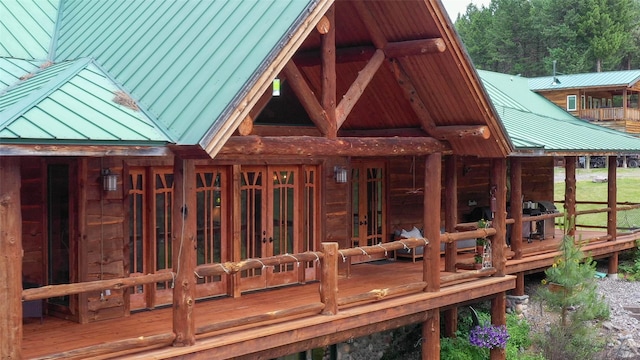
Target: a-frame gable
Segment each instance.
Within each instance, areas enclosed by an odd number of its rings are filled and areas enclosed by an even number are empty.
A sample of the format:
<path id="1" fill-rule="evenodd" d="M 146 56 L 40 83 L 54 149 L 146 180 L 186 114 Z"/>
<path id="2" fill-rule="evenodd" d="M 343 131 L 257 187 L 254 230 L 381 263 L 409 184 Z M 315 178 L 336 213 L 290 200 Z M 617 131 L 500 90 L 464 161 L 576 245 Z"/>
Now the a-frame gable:
<path id="1" fill-rule="evenodd" d="M 480 108 L 473 108 L 487 101 L 486 96 L 472 68 L 462 69 L 458 66 L 439 69 L 442 73 L 460 81 L 456 85 L 445 82 L 438 84 L 428 83 L 415 73 L 415 69 L 441 67 L 442 57 L 458 57 L 458 61 L 467 61 L 454 36 L 441 30 L 446 27 L 436 26 L 440 32 L 432 30 L 431 36 L 412 28 L 387 29 L 395 13 L 400 24 L 401 13 L 408 16 L 417 9 L 428 12 L 428 8 L 421 8 L 421 2 L 407 2 L 410 6 L 364 2 L 338 2 L 318 22 L 316 28 L 287 63 L 279 76 L 291 87 L 321 135 L 329 139 L 337 137 L 344 141 L 353 135 L 377 137 L 385 130 L 388 135 L 407 134 L 446 141 L 445 148 L 450 144 L 455 153 L 494 156 L 504 156 L 510 144 L 489 103 Z M 463 116 L 454 119 L 447 113 L 462 109 L 467 113 Z M 446 93 L 459 92 L 460 97 L 452 100 Z M 396 6 L 406 12 L 388 12 Z M 392 36 L 384 31 L 399 33 Z M 472 73 L 460 74 L 469 69 Z M 252 120 L 245 119 L 245 126 Z M 431 21 L 437 21 L 437 17 L 431 17 Z M 440 12 L 436 6 L 433 11 Z M 400 32 L 408 32 L 401 36 Z"/>

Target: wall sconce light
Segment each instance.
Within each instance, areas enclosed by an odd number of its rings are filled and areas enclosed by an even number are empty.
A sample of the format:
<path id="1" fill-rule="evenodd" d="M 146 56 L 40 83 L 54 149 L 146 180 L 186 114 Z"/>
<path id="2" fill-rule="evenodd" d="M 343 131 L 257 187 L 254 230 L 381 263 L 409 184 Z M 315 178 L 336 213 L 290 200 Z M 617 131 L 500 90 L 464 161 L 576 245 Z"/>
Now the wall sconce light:
<path id="1" fill-rule="evenodd" d="M 106 191 L 116 191 L 117 189 L 117 174 L 110 172 L 112 171 L 108 168 L 104 168 L 106 169 L 102 169 L 103 190 Z"/>
<path id="2" fill-rule="evenodd" d="M 334 179 L 336 183 L 346 183 L 347 181 L 347 169 L 344 167 L 339 166 L 335 166 L 334 169 Z"/>

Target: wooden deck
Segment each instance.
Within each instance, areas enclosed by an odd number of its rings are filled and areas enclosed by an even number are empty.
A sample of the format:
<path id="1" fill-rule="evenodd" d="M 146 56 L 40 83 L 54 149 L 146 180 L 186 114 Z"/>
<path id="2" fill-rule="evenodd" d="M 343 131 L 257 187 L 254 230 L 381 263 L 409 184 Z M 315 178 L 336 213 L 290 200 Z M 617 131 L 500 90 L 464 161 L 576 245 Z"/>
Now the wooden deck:
<path id="1" fill-rule="evenodd" d="M 516 282 L 512 276 L 480 278 L 445 287 L 436 293 L 421 293 L 399 296 L 372 302 L 342 307 L 338 315 L 330 316 L 309 313 L 292 316 L 289 321 L 237 327 L 198 336 L 198 342 L 194 347 L 182 348 L 169 348 L 141 354 L 134 358 L 165 358 L 205 349 L 216 349 L 215 356 L 210 353 L 206 358 L 227 358 L 233 356 L 248 355 L 266 346 L 272 347 L 280 342 L 290 352 L 300 351 L 316 338 L 322 337 L 331 343 L 348 340 L 340 337 L 340 329 L 366 328 L 375 325 L 379 332 L 386 327 L 395 327 L 420 321 L 424 311 L 467 301 L 472 298 L 483 298 L 513 288 Z M 68 352 L 65 358 L 86 358 L 87 354 L 75 357 L 73 349 L 143 337 L 158 336 L 172 332 L 171 308 L 166 308 L 136 313 L 127 318 L 102 321 L 88 324 L 80 324 L 47 316 L 42 324 L 36 319 L 25 319 L 23 342 L 23 354 L 25 358 L 48 358 L 47 354 Z M 239 298 L 221 298 L 198 302 L 195 308 L 196 328 L 229 320 L 249 317 L 267 312 L 274 312 L 320 302 L 319 283 L 285 287 L 271 290 L 244 294 Z M 352 265 L 351 277 L 339 279 L 340 296 L 344 297 L 405 284 L 422 282 L 422 262 L 384 260 L 375 262 Z M 293 331 L 298 333 L 296 338 L 300 343 L 300 350 L 290 346 L 293 339 L 289 333 Z M 112 353 L 107 356 L 91 356 L 97 359 L 114 357 L 121 354 Z M 248 341 L 260 342 L 251 346 L 246 345 Z M 270 341 L 260 340 L 266 336 L 272 337 Z"/>
<path id="2" fill-rule="evenodd" d="M 283 355 L 314 347 L 348 340 L 357 328 L 365 336 L 367 331 L 374 332 L 423 321 L 425 311 L 484 298 L 515 288 L 514 276 L 469 279 L 442 287 L 440 292 L 432 293 L 421 292 L 404 295 L 384 297 L 377 301 L 370 301 L 342 307 L 337 315 L 320 315 L 316 309 L 292 315 L 285 319 L 257 322 L 197 335 L 196 346 L 177 348 L 164 345 L 172 343 L 172 310 L 168 308 L 139 312 L 125 318 L 82 324 L 47 316 L 42 324 L 38 319 L 25 319 L 23 338 L 23 354 L 25 359 L 46 358 L 86 358 L 89 354 L 73 350 L 103 344 L 91 357 L 97 359 L 115 358 L 158 359 L 175 357 L 208 359 L 238 357 L 254 358 L 261 350 L 277 348 Z M 219 298 L 197 302 L 195 309 L 196 329 L 202 329 L 209 325 L 236 319 L 248 318 L 269 312 L 276 313 L 308 304 L 320 303 L 319 283 L 304 284 L 244 294 L 239 298 Z M 383 290 L 406 284 L 413 284 L 422 282 L 422 262 L 384 260 L 353 265 L 350 277 L 339 279 L 339 295 L 343 297 L 370 292 L 376 289 Z M 523 259 L 514 260 L 512 252 L 507 251 L 506 272 L 510 274 L 541 271 L 553 263 L 562 234 L 559 230 L 555 237 L 543 240 L 523 241 Z M 617 237 L 617 241 L 594 241 L 585 246 L 584 250 L 595 257 L 603 257 L 614 252 L 633 248 L 635 241 L 640 235 L 636 233 Z M 111 344 L 137 338 L 162 339 L 161 344 L 117 353 L 108 350 Z M 599 238 L 604 232 L 580 231 L 575 238 Z M 471 262 L 472 253 L 459 253 L 459 262 Z M 452 274 L 441 272 L 441 279 Z"/>

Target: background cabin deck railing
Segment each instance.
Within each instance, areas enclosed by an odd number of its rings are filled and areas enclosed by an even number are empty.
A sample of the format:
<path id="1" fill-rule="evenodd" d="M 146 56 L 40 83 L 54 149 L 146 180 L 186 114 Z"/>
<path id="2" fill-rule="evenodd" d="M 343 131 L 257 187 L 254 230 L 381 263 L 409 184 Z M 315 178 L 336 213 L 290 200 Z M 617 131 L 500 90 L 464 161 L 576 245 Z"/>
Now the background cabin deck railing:
<path id="1" fill-rule="evenodd" d="M 579 118 L 592 121 L 610 121 L 625 120 L 640 121 L 640 110 L 632 108 L 628 108 L 618 107 L 613 107 L 609 108 L 585 109 L 579 110 Z"/>
<path id="2" fill-rule="evenodd" d="M 640 231 L 640 212 L 634 210 L 640 209 L 640 203 L 618 202 L 616 207 L 613 211 L 617 212 L 616 217 L 618 220 L 617 228 L 619 233 L 622 231 L 631 232 Z M 607 229 L 606 220 L 602 225 L 581 223 L 580 220 L 583 215 L 599 214 L 608 213 L 612 211 L 611 207 L 603 207 L 599 208 L 576 210 L 576 227 L 582 228 Z M 597 201 L 576 201 L 576 205 L 581 206 L 588 205 L 607 205 L 607 202 Z M 564 216 L 564 213 L 559 213 L 559 217 Z"/>

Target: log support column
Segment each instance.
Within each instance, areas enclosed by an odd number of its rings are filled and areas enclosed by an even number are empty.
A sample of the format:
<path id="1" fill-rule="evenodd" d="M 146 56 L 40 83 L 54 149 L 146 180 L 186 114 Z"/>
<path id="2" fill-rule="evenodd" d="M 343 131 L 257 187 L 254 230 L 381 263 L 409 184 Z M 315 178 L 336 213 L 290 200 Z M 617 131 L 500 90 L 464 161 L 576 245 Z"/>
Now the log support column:
<path id="1" fill-rule="evenodd" d="M 510 238 L 510 245 L 511 249 L 514 253 L 514 259 L 522 259 L 522 243 L 523 239 L 522 232 L 523 226 L 522 217 L 522 163 L 521 158 L 514 157 L 510 159 L 510 181 L 511 185 L 510 202 L 510 216 L 514 219 L 514 223 L 511 225 Z M 524 281 L 524 273 L 521 272 L 516 274 L 516 287 L 514 290 L 514 295 L 521 296 L 525 294 Z"/>
<path id="2" fill-rule="evenodd" d="M 616 156 L 608 156 L 608 195 L 607 199 L 610 210 L 607 217 L 607 232 L 610 237 L 608 241 L 616 241 L 617 235 L 617 160 Z M 608 276 L 617 278 L 618 266 L 618 252 L 613 252 L 609 258 L 608 267 Z"/>
<path id="3" fill-rule="evenodd" d="M 439 309 L 427 310 L 427 318 L 422 327 L 422 345 L 421 360 L 435 360 L 440 359 L 440 328 Z"/>
<path id="4" fill-rule="evenodd" d="M 173 329 L 176 336 L 173 346 L 190 346 L 195 344 L 195 323 L 194 312 L 196 292 L 195 288 L 196 284 L 194 275 L 196 263 L 197 233 L 197 224 L 196 219 L 197 209 L 195 187 L 196 182 L 195 171 L 195 164 L 193 160 L 185 160 L 177 156 L 174 159 L 174 200 L 172 230 L 172 261 L 175 274 L 175 280 L 173 284 Z"/>
<path id="5" fill-rule="evenodd" d="M 565 215 L 569 225 L 565 224 L 565 230 L 567 234 L 572 236 L 575 235 L 576 198 L 576 156 L 565 156 Z"/>
<path id="6" fill-rule="evenodd" d="M 325 315 L 336 315 L 338 312 L 338 303 L 337 299 L 338 289 L 338 261 L 339 245 L 335 242 L 329 242 L 321 244 L 322 248 L 323 256 L 321 260 L 322 278 L 321 276 L 320 293 L 321 301 L 325 306 L 322 312 Z"/>
<path id="7" fill-rule="evenodd" d="M 492 238 L 492 258 L 493 266 L 496 270 L 495 276 L 505 276 L 505 271 L 506 259 L 504 255 L 506 244 L 506 194 L 507 190 L 506 181 L 506 158 L 493 159 L 492 174 L 492 178 L 495 200 L 495 209 L 494 218 L 492 222 L 492 227 L 496 230 L 496 234 Z"/>
<path id="8" fill-rule="evenodd" d="M 445 157 L 445 231 L 448 233 L 456 233 L 455 227 L 457 223 L 457 170 L 457 159 L 454 155 Z M 458 313 L 457 306 L 444 311 L 444 326 L 445 336 L 450 337 L 455 337 L 455 333 L 457 329 Z M 445 271 L 450 272 L 456 272 L 457 250 L 457 242 L 453 242 L 445 244 Z"/>
<path id="9" fill-rule="evenodd" d="M 21 184 L 20 171 L 20 161 L 18 157 L 0 157 L 0 273 L 4 279 L 0 282 L 0 359 L 22 359 L 22 339 L 23 335 L 22 318 L 22 226 L 20 188 Z"/>
<path id="10" fill-rule="evenodd" d="M 426 247 L 423 259 L 423 278 L 427 285 L 424 291 L 431 292 L 437 292 L 440 288 L 440 222 L 442 157 L 441 153 L 434 153 L 426 156 L 425 167 L 424 205 L 423 209 L 424 236 L 428 239 L 429 243 Z M 427 311 L 427 320 L 423 323 L 422 328 L 423 345 L 422 348 L 422 359 L 440 359 L 440 308 Z"/>
<path id="11" fill-rule="evenodd" d="M 491 300 L 491 320 L 492 324 L 497 326 L 504 325 L 506 326 L 506 295 L 504 292 L 497 294 L 497 296 Z M 505 349 L 501 348 L 494 348 L 490 350 L 490 360 L 502 360 L 506 359 L 506 353 Z"/>

